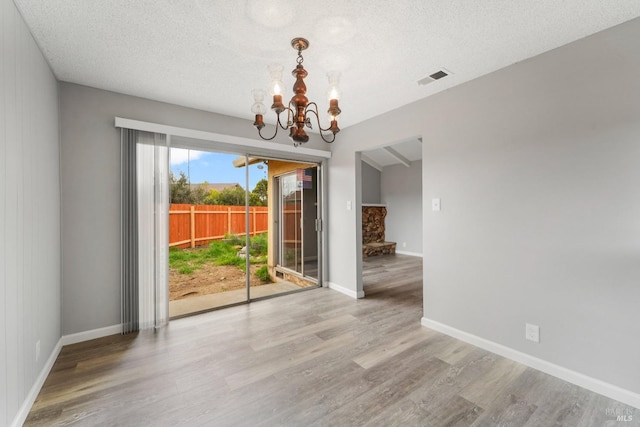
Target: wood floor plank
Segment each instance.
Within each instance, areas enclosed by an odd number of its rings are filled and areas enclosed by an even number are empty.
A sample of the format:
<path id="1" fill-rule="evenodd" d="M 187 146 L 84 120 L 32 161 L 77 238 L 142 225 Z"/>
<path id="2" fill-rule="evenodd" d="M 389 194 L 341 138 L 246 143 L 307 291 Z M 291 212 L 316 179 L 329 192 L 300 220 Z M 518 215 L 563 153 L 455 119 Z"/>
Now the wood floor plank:
<path id="1" fill-rule="evenodd" d="M 486 409 L 493 403 L 496 394 L 501 393 L 507 386 L 518 378 L 527 368 L 526 366 L 504 358 L 499 358 L 492 368 L 486 371 L 463 389 L 459 394 L 464 398 L 477 405 Z M 487 390 L 492 390 L 492 393 L 487 393 Z"/>
<path id="2" fill-rule="evenodd" d="M 290 366 L 294 366 L 298 364 L 318 357 L 328 352 L 334 351 L 355 341 L 355 337 L 351 334 L 340 336 L 324 341 L 291 356 L 267 363 L 259 364 L 253 367 L 228 376 L 225 379 L 229 387 L 233 390 L 251 384 L 268 377 Z"/>
<path id="3" fill-rule="evenodd" d="M 365 369 L 367 369 L 378 364 L 383 361 L 390 359 L 409 348 L 426 340 L 432 336 L 433 332 L 425 329 L 420 329 L 402 336 L 397 339 L 382 345 L 353 359 L 353 361 Z"/>
<path id="4" fill-rule="evenodd" d="M 334 327 L 343 325 L 352 321 L 355 319 L 352 315 L 347 314 L 331 318 L 309 325 L 284 333 L 279 332 L 277 327 L 275 333 L 270 332 L 264 334 L 253 341 L 251 345 L 256 352 L 267 348 L 276 346 L 299 338 L 307 335 L 311 335 Z"/>
<path id="5" fill-rule="evenodd" d="M 326 424 L 333 425 L 340 424 L 353 426 L 364 425 L 369 422 L 368 418 L 385 411 L 389 407 L 401 400 L 417 388 L 431 375 L 441 369 L 441 362 L 435 359 L 424 359 L 417 363 L 405 366 L 401 369 L 395 369 L 394 373 L 385 381 L 374 387 L 370 387 L 365 391 L 325 417 L 317 420 L 313 425 L 321 426 Z"/>
<path id="6" fill-rule="evenodd" d="M 422 308 L 422 259 L 400 255 L 370 257 L 363 260 L 365 299 L 355 300 L 325 287 L 176 320 L 160 331 L 107 337 L 63 347 L 25 422 L 25 426 L 273 426 L 498 426 L 576 426 L 631 425 L 640 420 L 640 411 L 421 326 Z M 633 422 L 617 422 L 616 413 L 632 417 Z"/>

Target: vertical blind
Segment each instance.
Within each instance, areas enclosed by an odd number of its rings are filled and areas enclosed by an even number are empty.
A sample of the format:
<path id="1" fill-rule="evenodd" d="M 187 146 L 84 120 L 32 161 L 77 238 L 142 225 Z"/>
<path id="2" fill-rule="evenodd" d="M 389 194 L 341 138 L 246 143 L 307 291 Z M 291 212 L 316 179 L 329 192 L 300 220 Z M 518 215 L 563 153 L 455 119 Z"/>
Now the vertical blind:
<path id="1" fill-rule="evenodd" d="M 168 304 L 168 221 L 169 199 L 169 149 L 166 135 L 125 129 L 121 129 L 122 177 L 122 275 L 121 284 L 123 333 L 163 326 L 168 322 L 169 313 Z"/>

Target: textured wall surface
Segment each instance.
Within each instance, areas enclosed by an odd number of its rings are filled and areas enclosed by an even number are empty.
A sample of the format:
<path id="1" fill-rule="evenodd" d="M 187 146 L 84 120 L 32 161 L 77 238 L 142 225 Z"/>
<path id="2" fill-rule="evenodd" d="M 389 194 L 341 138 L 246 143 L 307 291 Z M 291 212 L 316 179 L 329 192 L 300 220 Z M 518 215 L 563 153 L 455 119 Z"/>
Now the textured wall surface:
<path id="1" fill-rule="evenodd" d="M 60 192 L 59 167 L 58 91 L 55 78 L 11 0 L 0 0 L 1 59 L 0 64 L 0 425 L 8 425 L 17 420 L 21 407 L 61 337 L 60 318 L 61 303 L 60 250 Z M 36 346 L 39 341 L 40 354 L 36 360 Z"/>
<path id="2" fill-rule="evenodd" d="M 385 166 L 381 175 L 381 201 L 386 204 L 388 213 L 386 223 L 387 240 L 397 242 L 397 252 L 404 252 L 416 255 L 422 254 L 422 161 L 414 161 L 409 168 L 402 165 Z"/>
<path id="3" fill-rule="evenodd" d="M 362 162 L 362 203 L 379 204 L 381 199 L 381 172 L 364 162 Z"/>

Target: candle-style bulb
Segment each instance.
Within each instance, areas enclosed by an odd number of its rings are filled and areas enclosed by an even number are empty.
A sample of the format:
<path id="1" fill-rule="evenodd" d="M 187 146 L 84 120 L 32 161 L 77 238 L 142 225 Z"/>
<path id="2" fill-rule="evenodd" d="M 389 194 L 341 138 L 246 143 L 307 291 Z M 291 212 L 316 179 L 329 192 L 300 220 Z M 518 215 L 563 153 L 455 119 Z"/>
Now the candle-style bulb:
<path id="1" fill-rule="evenodd" d="M 264 115 L 267 111 L 266 107 L 263 102 L 265 94 L 264 90 L 258 89 L 253 89 L 252 94 L 254 99 L 254 103 L 251 108 L 252 113 L 257 114 Z"/>
<path id="2" fill-rule="evenodd" d="M 268 68 L 270 75 L 271 82 L 270 87 L 270 93 L 273 97 L 273 95 L 283 95 L 284 91 L 284 86 L 282 82 L 282 75 L 284 67 L 279 64 L 270 64 Z"/>
<path id="3" fill-rule="evenodd" d="M 339 87 L 341 74 L 337 71 L 332 71 L 327 74 L 329 85 L 327 92 L 327 96 L 328 100 L 336 100 L 340 99 L 341 92 Z"/>

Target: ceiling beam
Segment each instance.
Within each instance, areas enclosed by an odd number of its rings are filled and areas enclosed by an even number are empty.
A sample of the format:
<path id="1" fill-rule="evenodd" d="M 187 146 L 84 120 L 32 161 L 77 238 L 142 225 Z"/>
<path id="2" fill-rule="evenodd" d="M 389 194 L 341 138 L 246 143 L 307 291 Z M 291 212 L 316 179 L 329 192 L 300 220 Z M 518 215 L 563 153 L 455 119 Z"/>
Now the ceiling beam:
<path id="1" fill-rule="evenodd" d="M 380 172 L 382 172 L 383 168 L 383 167 L 366 155 L 367 154 L 361 153 L 361 160 L 368 164 Z"/>
<path id="2" fill-rule="evenodd" d="M 383 147 L 383 148 L 386 152 L 397 160 L 405 166 L 410 167 L 411 162 L 397 151 L 394 149 L 390 147 Z"/>

